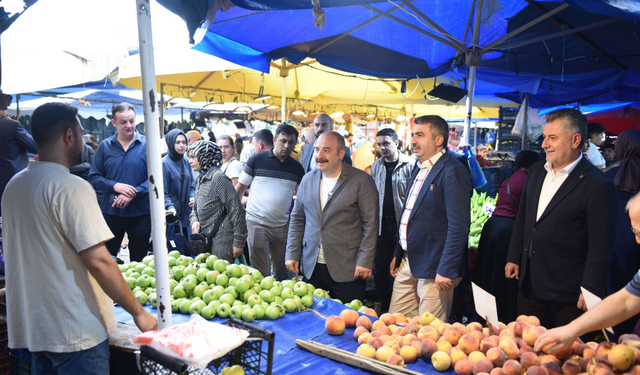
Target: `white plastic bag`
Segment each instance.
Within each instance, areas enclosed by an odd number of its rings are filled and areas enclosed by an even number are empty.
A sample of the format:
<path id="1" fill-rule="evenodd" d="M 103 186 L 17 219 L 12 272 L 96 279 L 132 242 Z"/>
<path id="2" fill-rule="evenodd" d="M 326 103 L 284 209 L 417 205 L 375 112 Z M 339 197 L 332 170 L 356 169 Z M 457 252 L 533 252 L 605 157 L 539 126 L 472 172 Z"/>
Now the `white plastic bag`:
<path id="1" fill-rule="evenodd" d="M 528 119 L 526 129 L 526 135 L 529 140 L 533 142 L 537 140 L 543 133 L 543 129 L 545 124 L 544 117 L 537 114 L 541 111 L 540 110 L 529 107 L 527 115 Z M 522 130 L 524 123 L 524 111 L 525 107 L 523 104 L 520 109 L 516 118 L 514 126 L 512 130 L 512 134 L 522 138 Z"/>
<path id="2" fill-rule="evenodd" d="M 212 361 L 221 357 L 244 343 L 250 333 L 245 330 L 207 321 L 199 315 L 191 315 L 189 322 L 176 325 L 160 330 L 146 332 L 132 339 L 133 344 L 147 345 L 160 352 L 171 357 L 183 360 L 190 365 L 204 369 Z"/>

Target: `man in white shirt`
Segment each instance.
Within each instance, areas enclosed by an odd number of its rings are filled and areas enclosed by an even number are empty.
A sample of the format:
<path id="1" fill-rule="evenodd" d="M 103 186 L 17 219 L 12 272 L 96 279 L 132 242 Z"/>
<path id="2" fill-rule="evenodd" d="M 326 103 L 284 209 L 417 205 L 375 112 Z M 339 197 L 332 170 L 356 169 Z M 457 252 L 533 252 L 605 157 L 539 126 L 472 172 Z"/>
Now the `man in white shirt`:
<path id="1" fill-rule="evenodd" d="M 599 123 L 594 122 L 588 124 L 587 129 L 587 137 L 589 138 L 590 146 L 586 153 L 587 157 L 592 164 L 601 169 L 604 169 L 606 166 L 606 161 L 604 157 L 599 150 L 598 146 L 602 144 L 605 138 L 605 127 Z"/>
<path id="2" fill-rule="evenodd" d="M 31 116 L 32 133 L 39 150 L 39 161 L 32 162 L 9 182 L 2 198 L 4 213 L 4 251 L 6 266 L 8 335 L 10 349 L 28 348 L 33 354 L 32 374 L 109 374 L 109 330 L 115 327 L 113 300 L 132 315 L 138 327 L 143 331 L 157 329 L 157 319 L 145 311 L 131 292 L 104 243 L 114 237 L 102 216 L 93 188 L 89 183 L 69 172 L 69 166 L 77 164 L 83 149 L 83 130 L 77 117 L 77 108 L 61 103 L 47 103 L 36 109 Z"/>
<path id="3" fill-rule="evenodd" d="M 545 327 L 551 328 L 567 324 L 580 315 L 586 307 L 581 291 L 581 286 L 600 297 L 605 297 L 607 275 L 609 268 L 608 257 L 611 252 L 615 234 L 616 190 L 612 182 L 601 171 L 582 156 L 581 149 L 587 133 L 587 118 L 578 111 L 571 109 L 562 109 L 550 113 L 546 116 L 542 147 L 546 153 L 547 162 L 533 165 L 527 179 L 513 231 L 505 272 L 507 278 L 519 279 L 518 314 L 537 316 Z"/>

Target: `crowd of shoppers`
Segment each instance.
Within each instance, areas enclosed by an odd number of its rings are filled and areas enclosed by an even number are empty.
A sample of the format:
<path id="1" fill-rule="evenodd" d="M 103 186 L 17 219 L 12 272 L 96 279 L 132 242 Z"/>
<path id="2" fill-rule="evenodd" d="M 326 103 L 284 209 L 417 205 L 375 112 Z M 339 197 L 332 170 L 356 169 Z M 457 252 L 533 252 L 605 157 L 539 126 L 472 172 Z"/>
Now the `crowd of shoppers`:
<path id="1" fill-rule="evenodd" d="M 298 162 L 291 156 L 300 135 L 292 125 L 280 125 L 274 135 L 267 128 L 254 133 L 248 146 L 238 137 L 211 135 L 204 141 L 198 132 L 173 130 L 166 134 L 167 155 L 162 159 L 166 215 L 174 218 L 167 235 L 181 253 L 190 253 L 189 238 L 193 234 L 212 236 L 211 253 L 232 263 L 248 246 L 249 263 L 262 273 L 283 280 L 295 273 L 344 302 L 365 298 L 366 279 L 373 277 L 383 309 L 411 316 L 428 311 L 446 321 L 450 316 L 454 289 L 466 273 L 473 183 L 466 160 L 448 149 L 449 125 L 439 116 L 416 117 L 410 144 L 415 160 L 400 152 L 397 132 L 383 128 L 374 136 L 380 158 L 376 161 L 373 142 L 366 140 L 355 152 L 352 167 L 347 137 L 333 131 L 333 122 L 328 115 L 317 115 Z M 39 305 L 13 304 L 11 318 L 37 330 L 46 322 L 51 338 L 63 343 L 65 351 L 103 350 L 105 335 L 110 323 L 107 294 L 132 314 L 141 330 L 155 329 L 156 321 L 142 310 L 127 288 L 110 255 L 117 257 L 124 234 L 128 235 L 131 260 L 140 260 L 150 251 L 150 217 L 147 176 L 146 139 L 135 130 L 135 108 L 125 102 L 113 108 L 112 124 L 118 132 L 97 145 L 84 140 L 75 108 L 64 104 L 47 104 L 35 111 L 32 121 L 33 138 L 16 122 L 2 117 L 5 98 L 0 96 L 0 140 L 4 146 L 0 162 L 12 166 L 1 178 L 6 230 L 7 285 L 21 285 L 9 291 L 8 300 L 23 301 L 29 283 L 21 270 L 42 269 L 43 275 L 73 265 L 64 282 L 84 297 L 79 306 L 94 313 L 68 312 L 86 329 L 81 336 L 64 329 L 69 323 L 33 318 L 51 294 L 46 288 L 30 294 Z M 623 131 L 614 147 L 604 146 L 602 160 L 593 155 L 582 156 L 585 142 L 597 153 L 604 136 L 604 128 L 588 122 L 578 110 L 562 109 L 547 114 L 544 134 L 545 161 L 539 161 L 536 152 L 524 151 L 516 156 L 515 173 L 501 185 L 496 209 L 482 232 L 474 280 L 497 297 L 500 319 L 511 320 L 522 314 L 538 316 L 547 328 L 564 325 L 581 315 L 585 307 L 581 286 L 602 297 L 624 287 L 640 267 L 637 233 L 629 230 L 632 224 L 625 209 L 640 189 L 640 130 Z M 60 349 L 17 331 L 10 334 L 10 347 L 26 347 L 38 353 L 36 363 L 44 369 L 57 365 L 52 354 Z M 46 267 L 14 249 L 27 248 L 52 259 Z M 38 152 L 40 160 L 26 167 L 26 152 Z M 46 183 L 32 183 L 36 176 Z"/>

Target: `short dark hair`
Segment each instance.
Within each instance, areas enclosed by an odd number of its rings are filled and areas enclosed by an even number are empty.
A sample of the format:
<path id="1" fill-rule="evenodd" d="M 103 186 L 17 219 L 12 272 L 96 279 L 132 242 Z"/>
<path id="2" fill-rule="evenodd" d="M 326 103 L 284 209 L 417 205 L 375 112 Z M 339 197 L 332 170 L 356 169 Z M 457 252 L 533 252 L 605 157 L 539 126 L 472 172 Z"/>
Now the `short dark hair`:
<path id="1" fill-rule="evenodd" d="M 135 110 L 133 105 L 129 103 L 124 102 L 119 104 L 118 104 L 112 108 L 112 118 L 115 119 L 116 113 L 126 112 L 126 111 L 130 110 L 134 112 L 135 114 Z"/>
<path id="2" fill-rule="evenodd" d="M 35 109 L 31 117 L 31 125 L 32 135 L 35 142 L 39 149 L 45 148 L 50 145 L 57 142 L 62 134 L 70 128 L 76 135 L 76 126 L 79 122 L 77 117 L 78 109 L 74 106 L 64 103 L 51 102 L 42 105 Z"/>
<path id="3" fill-rule="evenodd" d="M 575 109 L 565 108 L 553 111 L 546 115 L 545 119 L 545 123 L 550 123 L 560 119 L 564 120 L 565 130 L 573 131 L 573 134 L 578 134 L 582 137 L 577 149 L 581 149 L 587 138 L 587 117 Z"/>
<path id="4" fill-rule="evenodd" d="M 590 140 L 594 134 L 599 134 L 605 132 L 605 126 L 600 123 L 594 122 L 592 122 L 587 124 L 587 135 Z"/>
<path id="5" fill-rule="evenodd" d="M 607 144 L 603 146 L 601 146 L 605 149 L 610 149 L 614 151 L 615 151 L 615 144 L 611 143 L 612 144 Z"/>
<path id="6" fill-rule="evenodd" d="M 275 138 L 277 139 L 280 134 L 284 134 L 290 136 L 294 135 L 293 136 L 297 139 L 299 134 L 297 130 L 293 126 L 285 124 L 281 124 L 276 130 Z"/>
<path id="7" fill-rule="evenodd" d="M 519 151 L 516 157 L 514 168 L 514 172 L 522 169 L 530 168 L 529 167 L 536 162 L 540 161 L 540 157 L 538 153 L 534 151 L 528 150 Z"/>
<path id="8" fill-rule="evenodd" d="M 263 129 L 258 131 L 253 134 L 253 140 L 254 142 L 259 141 L 263 142 L 264 144 L 268 146 L 273 147 L 273 133 L 268 129 Z"/>
<path id="9" fill-rule="evenodd" d="M 219 137 L 218 136 L 217 143 L 218 144 L 221 142 L 219 141 L 226 140 L 230 142 L 231 147 L 234 147 L 234 140 L 231 136 L 227 135 L 223 135 Z"/>
<path id="10" fill-rule="evenodd" d="M 333 131 L 328 131 L 330 132 L 322 133 L 321 136 L 325 135 L 334 137 L 337 141 L 338 143 L 338 147 L 337 151 L 339 152 L 341 150 L 346 148 L 346 145 L 344 137 L 337 132 Z"/>
<path id="11" fill-rule="evenodd" d="M 385 128 L 380 130 L 379 130 L 376 135 L 376 137 L 383 136 L 388 136 L 392 138 L 394 142 L 398 140 L 398 136 L 396 131 L 394 129 L 390 128 Z"/>
<path id="12" fill-rule="evenodd" d="M 448 143 L 449 127 L 447 122 L 441 117 L 437 115 L 426 115 L 415 118 L 415 124 L 422 125 L 426 124 L 430 125 L 430 131 L 434 137 L 441 135 L 444 137 L 443 145 L 446 149 Z"/>

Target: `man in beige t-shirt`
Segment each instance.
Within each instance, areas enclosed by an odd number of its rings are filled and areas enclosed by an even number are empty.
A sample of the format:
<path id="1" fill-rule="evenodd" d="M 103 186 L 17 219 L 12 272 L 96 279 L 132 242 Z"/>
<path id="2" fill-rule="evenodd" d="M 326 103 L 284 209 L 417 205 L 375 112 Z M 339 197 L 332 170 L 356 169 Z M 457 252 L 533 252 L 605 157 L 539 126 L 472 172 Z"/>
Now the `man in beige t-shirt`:
<path id="1" fill-rule="evenodd" d="M 31 121 L 32 133 L 39 150 L 39 161 L 30 163 L 27 168 L 11 179 L 2 198 L 7 292 L 7 310 L 9 345 L 11 349 L 28 348 L 33 354 L 33 373 L 80 374 L 109 374 L 109 354 L 108 343 L 109 329 L 114 327 L 113 306 L 110 297 L 132 315 L 138 327 L 143 331 L 157 329 L 157 319 L 143 309 L 126 284 L 116 264 L 105 247 L 105 242 L 114 237 L 103 219 L 91 184 L 69 173 L 69 166 L 76 164 L 83 148 L 82 131 L 75 107 L 60 103 L 47 103 L 34 110 Z"/>

